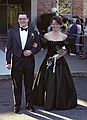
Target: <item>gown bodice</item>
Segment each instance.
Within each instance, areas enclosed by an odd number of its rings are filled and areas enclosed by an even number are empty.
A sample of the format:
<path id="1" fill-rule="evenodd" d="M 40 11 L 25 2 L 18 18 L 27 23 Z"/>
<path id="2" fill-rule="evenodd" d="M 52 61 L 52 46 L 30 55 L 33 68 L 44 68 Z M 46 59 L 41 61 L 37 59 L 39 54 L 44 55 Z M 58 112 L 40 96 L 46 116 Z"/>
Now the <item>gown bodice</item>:
<path id="1" fill-rule="evenodd" d="M 48 41 L 47 54 L 47 56 L 54 56 L 52 55 L 57 54 L 60 49 L 62 49 L 63 45 L 64 45 L 63 42 L 64 41 Z"/>
<path id="2" fill-rule="evenodd" d="M 75 46 L 72 39 L 70 38 L 72 37 L 68 37 L 64 40 L 60 41 L 61 40 L 57 41 L 50 41 L 47 39 L 43 37 L 41 37 L 41 44 L 42 48 L 47 49 L 47 56 L 49 57 L 55 55 L 53 54 L 57 54 L 58 50 L 59 51 L 64 45 L 68 52 L 69 52 L 71 48 L 74 48 Z"/>

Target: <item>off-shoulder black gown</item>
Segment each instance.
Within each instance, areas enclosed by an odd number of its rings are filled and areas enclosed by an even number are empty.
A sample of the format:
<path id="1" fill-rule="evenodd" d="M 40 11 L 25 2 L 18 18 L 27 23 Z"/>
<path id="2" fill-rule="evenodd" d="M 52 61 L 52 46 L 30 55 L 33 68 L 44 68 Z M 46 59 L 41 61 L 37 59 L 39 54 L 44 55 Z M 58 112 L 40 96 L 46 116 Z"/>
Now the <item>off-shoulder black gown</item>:
<path id="1" fill-rule="evenodd" d="M 62 48 L 62 46 L 64 46 L 69 50 L 71 46 L 72 48 L 72 44 L 71 42 L 68 38 L 63 41 L 48 41 L 47 39 L 43 38 L 41 41 L 42 46 L 43 48 L 47 48 L 47 54 L 41 65 L 37 76 L 34 83 L 33 92 L 33 104 L 36 105 L 40 106 L 44 106 L 46 110 L 61 109 L 69 109 L 75 107 L 77 104 L 77 96 L 75 88 L 71 74 L 67 63 L 64 57 L 62 57 L 56 60 L 56 63 L 55 72 L 53 72 L 54 61 L 47 69 L 47 64 L 48 58 L 53 56 L 53 55 L 57 53 L 58 50 Z"/>

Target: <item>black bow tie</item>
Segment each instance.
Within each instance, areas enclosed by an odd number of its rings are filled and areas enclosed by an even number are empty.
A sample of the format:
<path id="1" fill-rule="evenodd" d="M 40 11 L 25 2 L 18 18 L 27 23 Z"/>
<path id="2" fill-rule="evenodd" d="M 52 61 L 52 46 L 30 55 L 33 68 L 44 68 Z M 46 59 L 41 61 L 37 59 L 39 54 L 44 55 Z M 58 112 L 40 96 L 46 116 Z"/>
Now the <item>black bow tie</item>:
<path id="1" fill-rule="evenodd" d="M 26 31 L 29 29 L 27 28 L 22 28 L 21 26 L 21 31 L 25 30 Z"/>

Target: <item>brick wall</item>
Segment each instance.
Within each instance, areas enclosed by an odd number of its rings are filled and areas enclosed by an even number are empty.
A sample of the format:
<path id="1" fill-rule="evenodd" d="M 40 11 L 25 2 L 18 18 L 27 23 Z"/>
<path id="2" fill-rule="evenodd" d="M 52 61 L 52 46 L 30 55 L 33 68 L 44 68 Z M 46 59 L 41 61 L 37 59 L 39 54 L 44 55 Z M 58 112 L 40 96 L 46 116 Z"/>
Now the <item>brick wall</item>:
<path id="1" fill-rule="evenodd" d="M 37 4 L 38 2 L 37 6 L 38 10 L 37 8 L 38 16 L 39 16 L 44 13 L 48 13 L 51 12 L 51 8 L 56 5 L 56 0 L 37 0 Z M 86 6 L 87 4 L 87 0 L 72 0 L 72 15 L 75 16 L 83 17 L 83 16 L 85 13 L 84 8 L 84 4 Z M 87 11 L 86 10 L 86 12 L 87 12 Z M 85 7 L 85 8 L 86 8 L 86 7 Z"/>
<path id="2" fill-rule="evenodd" d="M 51 12 L 51 8 L 56 5 L 56 0 L 37 0 L 37 10 L 38 16 L 39 16 L 44 13 L 50 13 Z"/>
<path id="3" fill-rule="evenodd" d="M 84 2 L 84 3 L 83 7 L 84 5 L 83 10 L 83 14 L 84 18 L 87 17 L 87 0 L 83 0 Z"/>
<path id="4" fill-rule="evenodd" d="M 72 0 L 72 15 L 75 16 L 83 17 L 83 0 Z"/>

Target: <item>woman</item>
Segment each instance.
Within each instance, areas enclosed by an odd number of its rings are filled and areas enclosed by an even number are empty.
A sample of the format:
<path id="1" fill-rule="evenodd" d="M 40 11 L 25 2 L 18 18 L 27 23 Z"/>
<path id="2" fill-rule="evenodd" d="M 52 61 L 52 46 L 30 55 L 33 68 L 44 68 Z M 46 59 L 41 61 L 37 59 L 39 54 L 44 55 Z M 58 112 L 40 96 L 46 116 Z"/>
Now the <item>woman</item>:
<path id="1" fill-rule="evenodd" d="M 64 57 L 64 56 L 67 52 L 71 48 L 72 44 L 66 34 L 64 34 L 61 32 L 60 31 L 60 27 L 62 23 L 61 20 L 61 18 L 57 16 L 54 16 L 51 21 L 52 31 L 44 35 L 44 38 L 41 37 L 41 43 L 43 48 L 47 48 L 47 54 L 41 66 L 38 74 L 35 81 L 33 88 L 33 103 L 36 105 L 44 106 L 46 110 L 61 109 L 67 109 L 75 107 L 77 104 L 77 97 L 76 92 L 72 78 L 70 71 L 68 67 L 68 65 Z M 66 49 L 64 48 L 65 46 L 66 48 Z"/>

